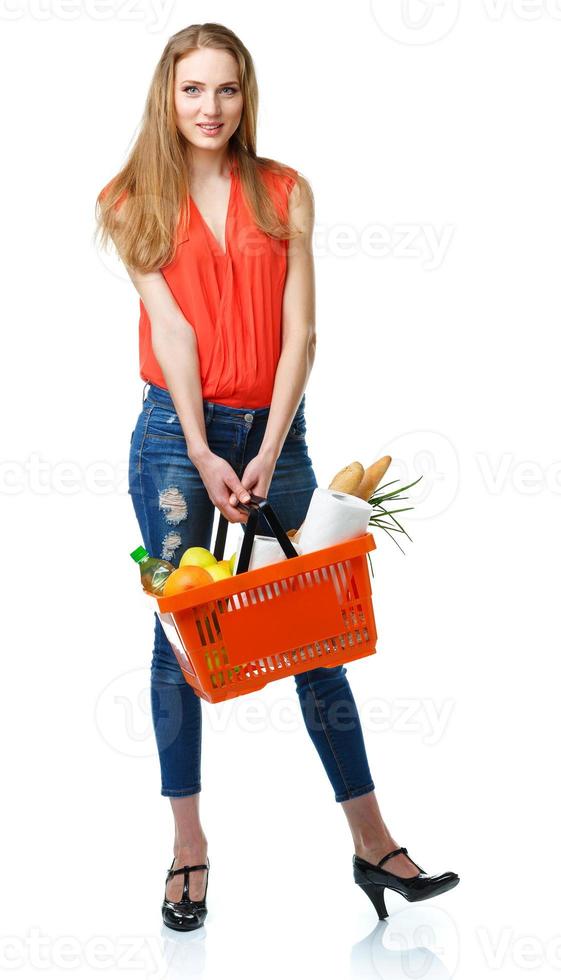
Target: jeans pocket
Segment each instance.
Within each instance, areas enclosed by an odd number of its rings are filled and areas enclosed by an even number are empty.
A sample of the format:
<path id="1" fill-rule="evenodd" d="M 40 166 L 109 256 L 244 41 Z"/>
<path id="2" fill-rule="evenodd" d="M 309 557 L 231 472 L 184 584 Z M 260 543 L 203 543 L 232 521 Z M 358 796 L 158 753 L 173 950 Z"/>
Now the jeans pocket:
<path id="1" fill-rule="evenodd" d="M 169 409 L 159 405 L 153 405 L 146 428 L 146 438 L 150 439 L 154 439 L 184 442 L 185 440 L 182 428 L 178 417 L 173 408 Z"/>

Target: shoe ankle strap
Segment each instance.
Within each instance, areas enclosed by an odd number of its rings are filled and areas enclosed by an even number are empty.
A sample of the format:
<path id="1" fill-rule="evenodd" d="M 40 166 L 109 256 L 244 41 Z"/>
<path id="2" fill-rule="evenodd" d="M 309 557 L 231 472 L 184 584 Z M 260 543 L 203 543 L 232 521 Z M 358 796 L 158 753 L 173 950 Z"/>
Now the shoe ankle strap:
<path id="1" fill-rule="evenodd" d="M 189 874 L 190 871 L 203 870 L 209 870 L 209 864 L 207 861 L 207 864 L 203 864 L 191 866 L 184 866 L 180 868 L 174 869 L 170 868 L 168 872 L 168 877 L 171 877 L 181 873 L 185 873 Z"/>
<path id="2" fill-rule="evenodd" d="M 418 868 L 420 872 L 425 873 L 423 869 L 418 865 L 409 857 L 408 852 L 406 847 L 400 847 L 390 852 L 377 862 L 378 867 L 380 867 L 387 861 L 393 857 L 401 853 L 407 855 L 410 861 Z"/>
<path id="3" fill-rule="evenodd" d="M 405 847 L 400 847 L 400 848 L 393 850 L 387 854 L 377 862 L 378 867 L 381 867 L 386 861 L 399 854 L 403 853 L 407 854 L 407 851 Z"/>

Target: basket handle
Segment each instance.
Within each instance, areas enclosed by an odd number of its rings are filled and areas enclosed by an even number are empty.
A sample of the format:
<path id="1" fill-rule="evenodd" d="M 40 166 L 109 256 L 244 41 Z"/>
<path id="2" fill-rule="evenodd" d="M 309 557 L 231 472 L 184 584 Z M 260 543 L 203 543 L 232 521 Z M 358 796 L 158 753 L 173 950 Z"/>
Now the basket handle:
<path id="1" fill-rule="evenodd" d="M 283 549 L 287 558 L 298 557 L 298 553 L 290 541 L 270 503 L 264 498 L 257 495 L 251 494 L 248 503 L 238 501 L 237 506 L 248 513 L 248 520 L 236 571 L 237 575 L 248 570 L 260 511 L 262 513 L 270 529 Z M 224 515 L 220 514 L 214 551 L 213 553 L 218 562 L 223 559 L 228 523 L 227 519 Z"/>

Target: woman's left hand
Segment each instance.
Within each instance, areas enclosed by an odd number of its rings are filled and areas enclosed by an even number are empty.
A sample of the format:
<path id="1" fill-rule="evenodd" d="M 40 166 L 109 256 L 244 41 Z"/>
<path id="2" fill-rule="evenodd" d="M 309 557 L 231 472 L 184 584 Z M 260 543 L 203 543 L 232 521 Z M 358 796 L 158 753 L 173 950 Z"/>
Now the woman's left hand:
<path id="1" fill-rule="evenodd" d="M 266 498 L 269 490 L 276 464 L 276 460 L 268 456 L 263 456 L 258 453 L 248 464 L 245 469 L 241 478 L 242 485 L 252 494 Z M 238 499 L 236 495 L 232 494 L 230 501 L 233 505 L 237 505 Z"/>

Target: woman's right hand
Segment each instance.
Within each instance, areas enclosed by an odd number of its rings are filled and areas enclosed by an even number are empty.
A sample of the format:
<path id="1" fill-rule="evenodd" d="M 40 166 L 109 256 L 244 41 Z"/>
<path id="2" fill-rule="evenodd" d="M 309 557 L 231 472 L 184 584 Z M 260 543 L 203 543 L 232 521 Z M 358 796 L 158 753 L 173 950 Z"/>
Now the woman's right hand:
<path id="1" fill-rule="evenodd" d="M 237 507 L 230 504 L 229 499 L 233 492 L 239 500 L 245 503 L 249 501 L 251 496 L 243 485 L 231 465 L 223 458 L 209 451 L 201 459 L 197 460 L 195 464 L 212 502 L 226 518 L 231 523 L 246 523 L 248 515 Z"/>

